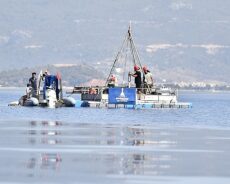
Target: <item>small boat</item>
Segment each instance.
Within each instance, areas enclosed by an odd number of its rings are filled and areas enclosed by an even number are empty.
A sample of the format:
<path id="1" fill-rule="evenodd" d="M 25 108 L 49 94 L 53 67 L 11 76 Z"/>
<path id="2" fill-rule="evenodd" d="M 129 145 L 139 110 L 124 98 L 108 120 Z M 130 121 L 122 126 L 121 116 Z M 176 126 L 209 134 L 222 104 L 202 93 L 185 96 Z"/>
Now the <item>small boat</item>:
<path id="1" fill-rule="evenodd" d="M 23 95 L 17 102 L 12 102 L 8 105 L 11 106 L 16 106 L 16 104 L 22 106 L 30 107 L 37 106 L 52 108 L 61 107 L 74 107 L 76 103 L 75 99 L 71 97 L 64 97 L 63 99 L 62 87 L 62 83 L 61 79 L 60 74 L 54 75 L 49 75 L 43 76 L 42 71 L 41 71 L 38 77 L 38 85 L 37 89 L 38 89 L 37 93 L 35 97 L 29 97 L 28 99 L 27 95 Z"/>
<path id="2" fill-rule="evenodd" d="M 87 87 L 75 86 L 71 93 L 81 94 L 81 100 L 77 102 L 77 107 L 130 107 L 134 108 L 139 107 L 162 107 L 176 107 L 180 108 L 185 107 L 192 107 L 191 103 L 182 103 L 178 102 L 177 94 L 177 89 L 173 89 L 163 86 L 147 86 L 145 89 L 144 87 L 137 89 L 131 84 L 130 72 L 134 66 L 139 66 L 145 76 L 138 52 L 134 43 L 131 31 L 131 24 L 123 42 L 122 46 L 117 55 L 114 61 L 111 69 L 104 86 L 93 86 Z M 113 84 L 112 86 L 109 82 L 109 78 L 117 76 L 120 82 L 118 85 Z"/>
<path id="3" fill-rule="evenodd" d="M 62 80 L 60 75 L 59 73 L 56 75 L 48 75 L 43 78 L 41 77 L 39 77 L 38 89 L 38 100 L 40 105 L 44 107 L 54 108 L 59 107 L 74 107 L 76 102 L 76 101 L 74 98 L 70 97 L 63 97 L 62 86 Z M 41 88 L 42 85 L 43 87 Z"/>

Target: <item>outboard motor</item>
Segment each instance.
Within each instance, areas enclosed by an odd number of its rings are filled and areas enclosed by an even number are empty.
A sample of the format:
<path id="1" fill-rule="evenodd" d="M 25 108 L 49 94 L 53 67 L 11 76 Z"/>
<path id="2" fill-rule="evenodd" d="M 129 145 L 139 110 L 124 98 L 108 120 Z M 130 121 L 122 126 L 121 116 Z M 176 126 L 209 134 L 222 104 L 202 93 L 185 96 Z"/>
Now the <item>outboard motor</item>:
<path id="1" fill-rule="evenodd" d="M 57 101 L 56 94 L 55 90 L 51 89 L 47 89 L 46 92 L 46 96 L 47 106 L 50 108 L 55 108 L 56 106 Z"/>
<path id="2" fill-rule="evenodd" d="M 58 80 L 56 76 L 52 75 L 49 75 L 45 77 L 45 81 L 43 89 L 43 97 L 46 101 L 47 102 L 47 106 L 50 108 L 55 108 L 58 100 L 59 94 L 58 96 L 59 92 L 58 85 Z"/>

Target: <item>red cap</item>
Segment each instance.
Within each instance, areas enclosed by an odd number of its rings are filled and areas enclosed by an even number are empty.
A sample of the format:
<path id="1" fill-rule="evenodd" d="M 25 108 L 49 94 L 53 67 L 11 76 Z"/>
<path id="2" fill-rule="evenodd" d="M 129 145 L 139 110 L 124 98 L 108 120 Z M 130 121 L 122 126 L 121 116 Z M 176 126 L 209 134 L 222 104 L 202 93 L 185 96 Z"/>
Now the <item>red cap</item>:
<path id="1" fill-rule="evenodd" d="M 143 68 L 144 73 L 145 72 L 147 71 L 147 67 L 145 65 Z"/>
<path id="2" fill-rule="evenodd" d="M 140 70 L 139 69 L 139 68 L 136 64 L 134 67 L 134 71 Z"/>

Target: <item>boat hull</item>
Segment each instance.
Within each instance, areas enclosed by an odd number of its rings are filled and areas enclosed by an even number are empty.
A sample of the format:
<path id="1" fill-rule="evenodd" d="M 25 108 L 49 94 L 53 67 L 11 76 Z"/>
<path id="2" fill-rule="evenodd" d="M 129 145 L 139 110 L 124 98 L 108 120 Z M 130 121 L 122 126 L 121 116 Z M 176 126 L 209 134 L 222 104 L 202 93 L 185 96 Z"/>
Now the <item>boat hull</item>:
<path id="1" fill-rule="evenodd" d="M 33 97 L 30 98 L 26 100 L 25 101 L 23 105 L 23 106 L 30 107 L 38 106 L 39 104 L 38 99 L 37 99 Z"/>
<path id="2" fill-rule="evenodd" d="M 65 97 L 62 99 L 65 107 L 75 107 L 76 101 L 74 98 L 70 97 Z"/>

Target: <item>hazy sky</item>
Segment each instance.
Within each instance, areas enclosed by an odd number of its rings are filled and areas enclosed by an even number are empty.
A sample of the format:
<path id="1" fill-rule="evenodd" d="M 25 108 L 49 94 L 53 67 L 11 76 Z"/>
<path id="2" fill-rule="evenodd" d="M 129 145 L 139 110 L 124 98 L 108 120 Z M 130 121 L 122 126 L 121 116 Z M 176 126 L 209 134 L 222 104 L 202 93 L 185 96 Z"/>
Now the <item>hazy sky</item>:
<path id="1" fill-rule="evenodd" d="M 147 63 L 154 62 L 158 66 L 168 66 L 160 60 L 171 63 L 176 59 L 182 62 L 182 58 L 185 63 L 183 67 L 189 66 L 193 70 L 197 68 L 198 60 L 202 60 L 212 61 L 212 65 L 216 67 L 224 67 L 229 58 L 230 33 L 230 1 L 224 0 L 112 0 L 4 0 L 0 0 L 0 70 L 38 65 L 44 65 L 54 63 L 96 63 L 100 61 L 112 60 L 121 44 L 121 42 L 127 29 L 129 21 L 132 20 L 135 39 L 137 45 L 141 56 Z M 201 63 L 201 68 L 208 64 Z"/>

